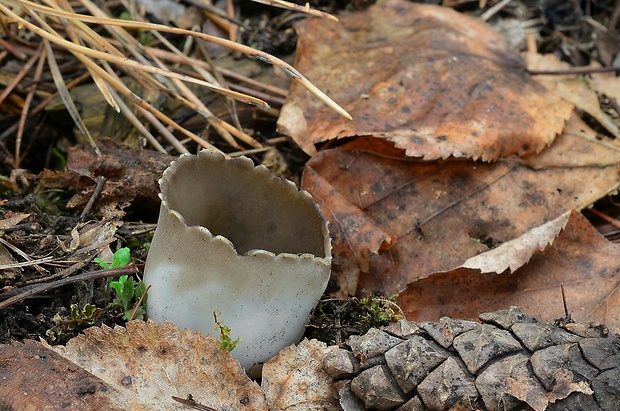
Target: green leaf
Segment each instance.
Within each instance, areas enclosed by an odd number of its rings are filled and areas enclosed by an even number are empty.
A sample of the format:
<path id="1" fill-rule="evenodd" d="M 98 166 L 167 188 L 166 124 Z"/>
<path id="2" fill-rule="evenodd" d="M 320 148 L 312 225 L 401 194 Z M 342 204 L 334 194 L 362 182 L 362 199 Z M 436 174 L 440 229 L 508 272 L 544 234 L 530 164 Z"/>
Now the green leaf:
<path id="1" fill-rule="evenodd" d="M 123 316 L 122 318 L 126 321 L 130 321 L 128 320 L 135 319 L 142 320 L 146 314 L 146 313 L 145 309 L 141 306 L 135 311 L 134 317 L 132 319 L 131 316 L 134 310 L 133 308 L 125 311 Z"/>
<path id="2" fill-rule="evenodd" d="M 123 247 L 115 252 L 113 256 L 112 264 L 112 268 L 116 268 L 123 267 L 128 265 L 130 261 L 130 249 L 127 247 Z"/>
<path id="3" fill-rule="evenodd" d="M 124 275 L 119 277 L 117 281 L 114 281 L 110 282 L 110 288 L 111 288 L 116 292 L 117 296 L 122 294 L 124 290 L 124 285 L 128 278 L 128 275 Z"/>
<path id="4" fill-rule="evenodd" d="M 96 306 L 91 304 L 86 304 L 83 309 L 82 311 L 85 318 L 88 319 L 92 319 L 94 314 L 96 310 Z"/>
<path id="5" fill-rule="evenodd" d="M 125 283 L 123 294 L 120 296 L 122 300 L 124 310 L 125 309 L 129 309 L 131 306 L 131 301 L 133 300 L 135 293 L 135 282 L 133 278 L 134 277 L 130 277 Z"/>
<path id="6" fill-rule="evenodd" d="M 119 277 L 118 281 L 112 281 L 109 286 L 116 292 L 117 298 L 115 298 L 113 303 L 118 306 L 124 310 L 127 310 L 130 306 L 132 298 L 133 299 L 135 290 L 134 284 L 134 280 L 127 275 L 124 275 Z"/>
<path id="7" fill-rule="evenodd" d="M 109 269 L 110 267 L 105 261 L 99 258 L 95 258 L 94 261 L 96 263 L 103 269 Z"/>
<path id="8" fill-rule="evenodd" d="M 220 337 L 219 348 L 232 352 L 234 350 L 241 340 L 241 338 L 237 338 L 236 340 L 232 340 L 230 336 L 231 331 L 230 328 L 218 320 L 219 312 L 214 310 L 213 314 L 216 326 L 213 328 L 220 331 Z"/>

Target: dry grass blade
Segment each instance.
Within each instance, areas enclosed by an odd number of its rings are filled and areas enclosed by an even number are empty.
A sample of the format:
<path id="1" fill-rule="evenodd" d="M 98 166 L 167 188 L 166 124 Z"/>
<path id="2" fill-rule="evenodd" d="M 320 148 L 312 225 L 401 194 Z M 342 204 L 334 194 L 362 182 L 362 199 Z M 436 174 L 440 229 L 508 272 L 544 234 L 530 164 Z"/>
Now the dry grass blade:
<path id="1" fill-rule="evenodd" d="M 47 7 L 25 0 L 20 0 L 16 2 L 21 5 L 55 17 L 73 19 L 88 23 L 137 29 L 152 30 L 196 37 L 231 49 L 281 68 L 319 98 L 327 105 L 345 118 L 352 119 L 346 111 L 287 63 L 269 54 L 235 42 L 214 36 L 158 24 L 146 23 L 106 18 L 102 18 L 68 12 Z M 116 63 L 122 66 L 129 66 L 139 69 L 143 69 L 147 71 L 202 85 L 211 86 L 204 81 L 154 68 L 142 65 L 132 60 L 124 59 L 101 52 L 78 46 L 71 42 L 63 41 L 59 45 L 73 49 L 88 56 Z M 9 15 L 19 23 L 24 25 L 33 32 L 44 37 L 51 37 L 44 32 L 13 13 L 0 3 L 0 11 Z M 262 100 L 254 99 L 266 104 Z M 262 105 L 257 102 L 258 107 Z"/>
<path id="2" fill-rule="evenodd" d="M 278 87 L 263 83 L 257 81 L 230 70 L 224 68 L 218 67 L 217 70 L 227 77 L 257 89 L 262 89 L 272 94 L 271 98 L 276 99 L 285 98 L 287 95 L 287 90 Z M 156 56 L 166 61 L 183 64 L 188 64 L 194 68 L 195 67 L 207 69 L 211 69 L 212 65 L 204 61 L 188 56 L 183 56 L 182 58 L 168 51 L 147 46 L 143 46 L 143 50 L 150 56 Z M 235 87 L 242 88 L 247 88 L 237 84 Z M 259 93 L 257 90 L 251 90 L 255 93 Z"/>
<path id="3" fill-rule="evenodd" d="M 17 15 L 4 6 L 0 4 L 0 10 L 31 31 L 43 38 L 72 52 L 116 64 L 120 66 L 130 67 L 139 70 L 200 85 L 222 94 L 259 107 L 266 110 L 269 109 L 269 105 L 265 102 L 259 99 L 229 90 L 220 88 L 202 80 L 158 68 L 134 61 L 133 60 L 79 45 L 52 34 L 40 28 Z M 100 19 L 72 13 L 63 12 L 45 7 L 35 5 L 41 12 L 66 18 L 102 24 L 109 24 L 109 21 L 101 23 Z M 29 6 L 35 3 L 25 2 Z M 50 9 L 53 12 L 47 13 Z M 147 23 L 140 23 L 146 26 Z M 35 13 L 30 15 L 34 17 Z"/>
<path id="4" fill-rule="evenodd" d="M 53 261 L 56 258 L 52 256 L 48 256 L 50 257 L 38 258 L 40 259 L 31 260 L 23 262 L 13 263 L 4 264 L 0 265 L 0 270 L 5 270 L 13 268 L 18 268 L 31 266 L 49 262 Z"/>
<path id="5" fill-rule="evenodd" d="M 257 141 L 242 131 L 237 128 L 231 127 L 223 127 L 214 120 L 216 117 L 211 112 L 190 89 L 181 82 L 175 79 L 172 79 L 175 85 L 188 100 L 200 107 L 203 112 L 209 113 L 207 120 L 222 137 L 233 147 L 240 148 L 231 136 L 233 135 L 240 140 L 254 147 L 261 147 L 262 145 Z M 153 31 L 153 34 L 157 36 L 164 45 L 169 48 L 172 52 L 181 57 L 185 55 L 173 45 L 158 32 Z M 208 81 L 216 81 L 207 71 L 194 64 L 191 66 Z M 149 55 L 160 67 L 164 68 L 165 66 L 155 55 Z"/>
<path id="6" fill-rule="evenodd" d="M 138 106 L 138 110 L 161 134 L 180 154 L 189 152 L 168 129 L 150 111 Z M 121 41 L 137 60 L 145 64 L 151 64 L 138 49 L 142 46 L 130 35 L 123 28 L 112 27 L 111 34 Z M 109 52 L 121 57 L 125 56 L 118 50 L 106 39 L 101 37 L 87 26 L 81 22 L 73 20 L 72 23 L 89 39 L 98 47 Z M 130 123 L 139 131 L 156 150 L 165 153 L 166 151 L 126 105 L 122 104 L 126 109 L 121 108 L 121 112 Z M 125 71 L 138 83 L 143 85 L 150 84 L 173 96 L 176 95 L 174 91 L 167 89 L 154 78 L 147 73 L 128 69 L 124 67 Z M 106 62 L 102 62 L 108 72 L 119 81 L 121 81 L 114 71 L 108 66 Z M 105 16 L 105 14 L 92 3 L 87 2 L 88 5 L 98 13 Z M 91 69 L 94 78 L 99 78 Z M 116 97 L 121 104 L 123 102 Z"/>
<path id="7" fill-rule="evenodd" d="M 130 100 L 144 112 L 148 112 L 147 118 L 173 145 L 181 153 L 188 151 L 178 141 L 159 121 L 162 121 L 169 126 L 179 131 L 204 148 L 219 151 L 205 140 L 180 126 L 134 93 L 121 81 L 107 64 L 106 60 L 102 60 L 101 64 L 108 69 L 108 73 L 79 51 L 85 50 L 89 52 L 94 50 L 64 40 L 39 16 L 31 10 L 24 8 L 43 28 L 40 28 L 15 15 L 0 3 L 0 10 L 45 39 L 50 39 L 51 42 L 74 45 L 66 48 L 77 58 L 81 61 L 88 70 L 91 77 L 104 81 Z M 72 36 L 76 43 L 84 39 L 101 47 L 110 53 L 114 53 L 117 59 L 128 60 L 121 53 L 80 21 L 68 19 L 64 25 L 70 34 L 74 34 L 67 26 L 67 22 L 75 25 L 82 37 Z M 79 129 L 84 133 L 86 129 L 78 115 L 74 117 L 77 112 L 68 92 L 60 85 L 59 92 L 63 101 L 72 115 Z M 168 90 L 160 83 L 151 77 L 145 77 L 148 73 L 137 69 L 136 73 L 148 83 L 157 87 L 181 101 L 189 107 L 200 112 L 193 104 L 177 96 L 175 91 Z M 143 135 L 160 151 L 164 151 L 160 144 L 149 133 Z M 135 119 L 129 118 L 129 121 L 135 122 Z M 110 93 L 110 98 L 114 99 Z M 182 77 L 175 73 L 176 76 Z"/>
<path id="8" fill-rule="evenodd" d="M 268 54 L 226 39 L 158 24 L 114 19 L 89 0 L 79 0 L 80 5 L 86 8 L 91 15 L 75 14 L 73 4 L 65 0 L 42 0 L 45 5 L 36 1 L 20 0 L 0 1 L 0 19 L 3 25 L 16 23 L 19 29 L 25 28 L 44 40 L 42 43 L 57 91 L 79 130 L 99 154 L 95 141 L 88 131 L 71 98 L 52 51 L 52 44 L 62 47 L 71 53 L 82 63 L 108 103 L 118 112 L 122 113 L 156 150 L 165 152 L 164 148 L 120 98 L 124 96 L 135 105 L 142 116 L 181 154 L 188 151 L 169 130 L 177 130 L 204 148 L 219 151 L 199 136 L 182 127 L 127 87 L 108 63 L 115 64 L 145 89 L 156 88 L 204 117 L 207 121 L 233 148 L 244 150 L 236 143 L 235 138 L 251 147 L 260 148 L 261 144 L 243 131 L 237 121 L 235 127 L 216 117 L 183 82 L 194 83 L 234 99 L 266 109 L 270 106 L 261 98 L 230 89 L 212 64 L 192 58 L 180 51 L 158 33 L 165 32 L 198 38 L 224 46 L 281 68 L 336 111 L 347 118 L 351 118 L 349 114 L 312 84 L 290 65 Z M 153 31 L 177 58 L 170 59 L 171 52 L 142 46 L 125 28 Z M 179 62 L 192 68 L 194 72 L 182 73 L 169 69 L 165 62 L 158 59 L 163 54 L 165 60 Z M 117 41 L 104 38 L 85 23 L 104 26 Z M 35 62 L 37 57 L 33 56 L 13 83 L 18 84 Z M 19 156 L 19 138 L 23 131 L 23 120 L 18 127 L 11 128 L 11 133 L 18 129 L 16 156 Z M 289 4 L 278 0 L 265 3 L 288 8 Z M 6 97 L 13 87 L 7 87 L 0 98 Z M 57 32 L 55 27 L 64 27 L 64 35 Z M 322 13 L 312 11 L 309 13 L 328 17 Z M 293 9 L 309 12 L 306 8 L 297 7 Z M 24 117 L 30 107 L 25 107 L 23 111 Z M 212 70 L 216 76 L 211 75 L 207 70 Z M 33 111 L 41 109 L 41 103 Z M 30 94 L 37 89 L 33 86 Z"/>
<path id="9" fill-rule="evenodd" d="M 222 152 L 197 135 L 185 129 L 140 97 L 127 87 L 116 75 L 104 60 L 103 65 L 107 67 L 108 72 L 96 65 L 90 67 L 96 74 L 100 76 L 115 89 L 130 100 L 139 107 L 151 113 L 154 117 L 179 131 L 204 148 L 219 152 Z M 202 111 L 190 102 L 175 94 L 176 98 L 182 101 L 189 107 L 199 112 Z M 86 57 L 78 54 L 76 56 L 79 60 Z"/>
<path id="10" fill-rule="evenodd" d="M 310 8 L 309 3 L 303 6 L 285 1 L 281 0 L 252 0 L 255 2 L 272 6 L 301 12 L 311 15 L 328 19 L 334 21 L 339 21 L 336 17 L 328 13 L 313 9 Z"/>
<path id="11" fill-rule="evenodd" d="M 34 56 L 38 56 L 39 60 L 33 78 L 33 84 L 29 87 L 27 96 L 25 100 L 20 118 L 15 146 L 14 163 L 15 168 L 20 168 L 21 152 L 21 144 L 28 114 L 37 86 L 42 74 L 47 52 L 43 49 L 43 45 L 41 43 Z"/>
<path id="12" fill-rule="evenodd" d="M 59 96 L 58 90 L 50 95 L 42 101 L 32 110 L 30 112 L 31 115 L 34 115 L 44 110 L 47 105 L 55 98 Z M 66 84 L 68 91 L 86 80 L 90 77 L 90 73 L 85 73 Z M 4 140 L 10 135 L 14 133 L 18 129 L 19 125 L 17 124 L 13 124 L 3 131 L 0 135 L 0 141 Z"/>
<path id="13" fill-rule="evenodd" d="M 64 104 L 79 130 L 86 136 L 90 144 L 94 149 L 97 155 L 100 157 L 101 153 L 80 115 L 69 93 L 55 58 L 50 42 L 45 39 L 43 39 L 48 61 L 48 65 L 54 82 Z"/>
<path id="14" fill-rule="evenodd" d="M 101 77 L 96 75 L 96 74 L 89 70 L 89 72 L 92 78 L 99 90 L 105 98 L 107 103 L 118 113 L 121 111 L 119 104 L 115 99 L 111 91 Z"/>
<path id="15" fill-rule="evenodd" d="M 6 87 L 0 95 L 0 105 L 4 101 L 6 97 L 10 94 L 19 83 L 26 75 L 38 57 L 34 54 L 25 64 L 24 66 L 12 81 Z"/>
<path id="16" fill-rule="evenodd" d="M 142 135 L 146 137 L 147 141 L 158 151 L 165 154 L 167 153 L 166 151 L 156 139 L 148 130 L 124 102 L 113 90 L 109 90 L 115 100 L 118 101 L 119 106 L 119 110 L 125 117 Z"/>

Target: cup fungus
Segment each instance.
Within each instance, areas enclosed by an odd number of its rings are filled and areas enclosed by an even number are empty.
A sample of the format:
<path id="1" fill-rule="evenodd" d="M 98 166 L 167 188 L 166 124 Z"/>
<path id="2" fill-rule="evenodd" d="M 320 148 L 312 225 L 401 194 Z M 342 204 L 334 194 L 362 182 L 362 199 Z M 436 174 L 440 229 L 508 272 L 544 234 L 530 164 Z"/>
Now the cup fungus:
<path id="1" fill-rule="evenodd" d="M 148 316 L 156 322 L 170 321 L 180 327 L 216 335 L 213 312 L 219 312 L 218 321 L 231 328 L 231 339 L 242 338 L 232 353 L 250 374 L 256 375 L 257 366 L 275 355 L 281 348 L 299 341 L 310 313 L 325 290 L 330 274 L 331 248 L 327 225 L 318 207 L 307 192 L 298 190 L 292 182 L 275 177 L 263 166 L 254 167 L 253 162 L 246 158 L 225 159 L 222 155 L 202 150 L 198 155 L 183 155 L 166 170 L 159 182 L 161 203 L 159 219 L 146 262 L 144 281 L 150 287 L 147 308 Z"/>

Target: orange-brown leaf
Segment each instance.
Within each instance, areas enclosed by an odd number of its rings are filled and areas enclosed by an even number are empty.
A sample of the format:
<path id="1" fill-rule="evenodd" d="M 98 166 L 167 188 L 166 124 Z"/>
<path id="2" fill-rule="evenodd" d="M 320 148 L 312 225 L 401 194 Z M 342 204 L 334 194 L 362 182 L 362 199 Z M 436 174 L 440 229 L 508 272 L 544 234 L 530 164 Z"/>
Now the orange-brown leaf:
<path id="1" fill-rule="evenodd" d="M 620 278 L 617 274 L 620 270 L 620 246 L 609 242 L 599 234 L 581 214 L 573 211 L 566 226 L 554 243 L 541 252 L 536 253 L 526 265 L 511 274 L 507 272 L 500 275 L 483 274 L 477 269 L 459 268 L 446 272 L 436 273 L 424 279 L 412 283 L 402 292 L 397 301 L 409 319 L 415 321 L 435 320 L 443 316 L 458 318 L 475 318 L 481 312 L 491 311 L 516 304 L 525 311 L 548 322 L 564 316 L 561 285 L 564 285 L 567 306 L 572 317 L 576 322 L 603 322 L 616 331 L 620 330 L 620 319 L 617 314 L 620 309 Z"/>
<path id="2" fill-rule="evenodd" d="M 307 163 L 301 186 L 314 195 L 329 222 L 333 241 L 334 268 L 333 277 L 340 286 L 340 295 L 372 293 L 394 294 L 401 291 L 411 282 L 436 272 L 450 270 L 461 265 L 469 258 L 522 235 L 527 231 L 556 218 L 567 211 L 584 208 L 619 186 L 617 163 L 620 159 L 620 151 L 613 147 L 607 147 L 616 160 L 609 165 L 609 156 L 599 165 L 591 158 L 579 167 L 561 164 L 535 169 L 515 158 L 504 159 L 492 164 L 455 161 L 430 163 L 411 159 L 401 154 L 396 156 L 393 150 L 381 152 L 375 141 L 369 149 L 363 145 L 368 140 L 359 139 L 349 146 L 320 152 Z M 387 235 L 395 241 L 389 249 L 377 249 L 378 242 Z M 360 216 L 358 222 L 348 210 L 355 210 Z M 581 141 L 579 136 L 569 134 L 566 138 Z"/>
<path id="3" fill-rule="evenodd" d="M 10 345 L 0 345 L 0 409 L 11 410 L 50 410 L 89 411 L 101 410 L 118 411 L 128 409 L 123 406 L 127 397 L 122 390 L 118 390 L 70 361 L 55 353 L 52 349 L 32 340 L 27 340 L 22 343 L 14 343 Z"/>
<path id="4" fill-rule="evenodd" d="M 349 121 L 339 117 L 298 86 L 293 85 L 278 123 L 280 130 L 290 135 L 307 152 L 313 155 L 315 143 L 331 139 L 362 135 L 371 135 L 388 139 L 409 155 L 431 159 L 461 156 L 491 160 L 510 155 L 540 152 L 561 131 L 572 107 L 528 76 L 520 56 L 506 47 L 499 35 L 483 22 L 446 8 L 413 3 L 401 0 L 389 0 L 380 3 L 363 12 L 345 13 L 340 16 L 340 24 L 318 19 L 307 19 L 297 26 L 299 38 L 296 66 L 316 84 L 350 112 L 354 119 Z"/>

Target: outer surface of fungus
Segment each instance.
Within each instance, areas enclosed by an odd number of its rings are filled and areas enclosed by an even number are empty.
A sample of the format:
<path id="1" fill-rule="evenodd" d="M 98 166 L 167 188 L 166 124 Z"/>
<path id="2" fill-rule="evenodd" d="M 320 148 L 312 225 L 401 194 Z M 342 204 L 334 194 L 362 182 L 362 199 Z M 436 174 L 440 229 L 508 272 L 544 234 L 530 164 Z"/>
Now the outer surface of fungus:
<path id="1" fill-rule="evenodd" d="M 331 248 L 326 222 L 308 193 L 297 189 L 294 183 L 274 177 L 264 166 L 255 167 L 248 158 L 225 159 L 221 155 L 204 151 L 195 156 L 186 155 L 171 164 L 160 181 L 162 201 L 159 220 L 146 263 L 144 282 L 151 286 L 147 306 L 148 316 L 157 322 L 170 321 L 178 326 L 215 335 L 213 311 L 219 312 L 219 320 L 231 329 L 231 339 L 242 338 L 232 353 L 248 371 L 254 366 L 271 358 L 283 347 L 297 342 L 301 337 L 310 312 L 324 291 L 330 274 Z"/>

